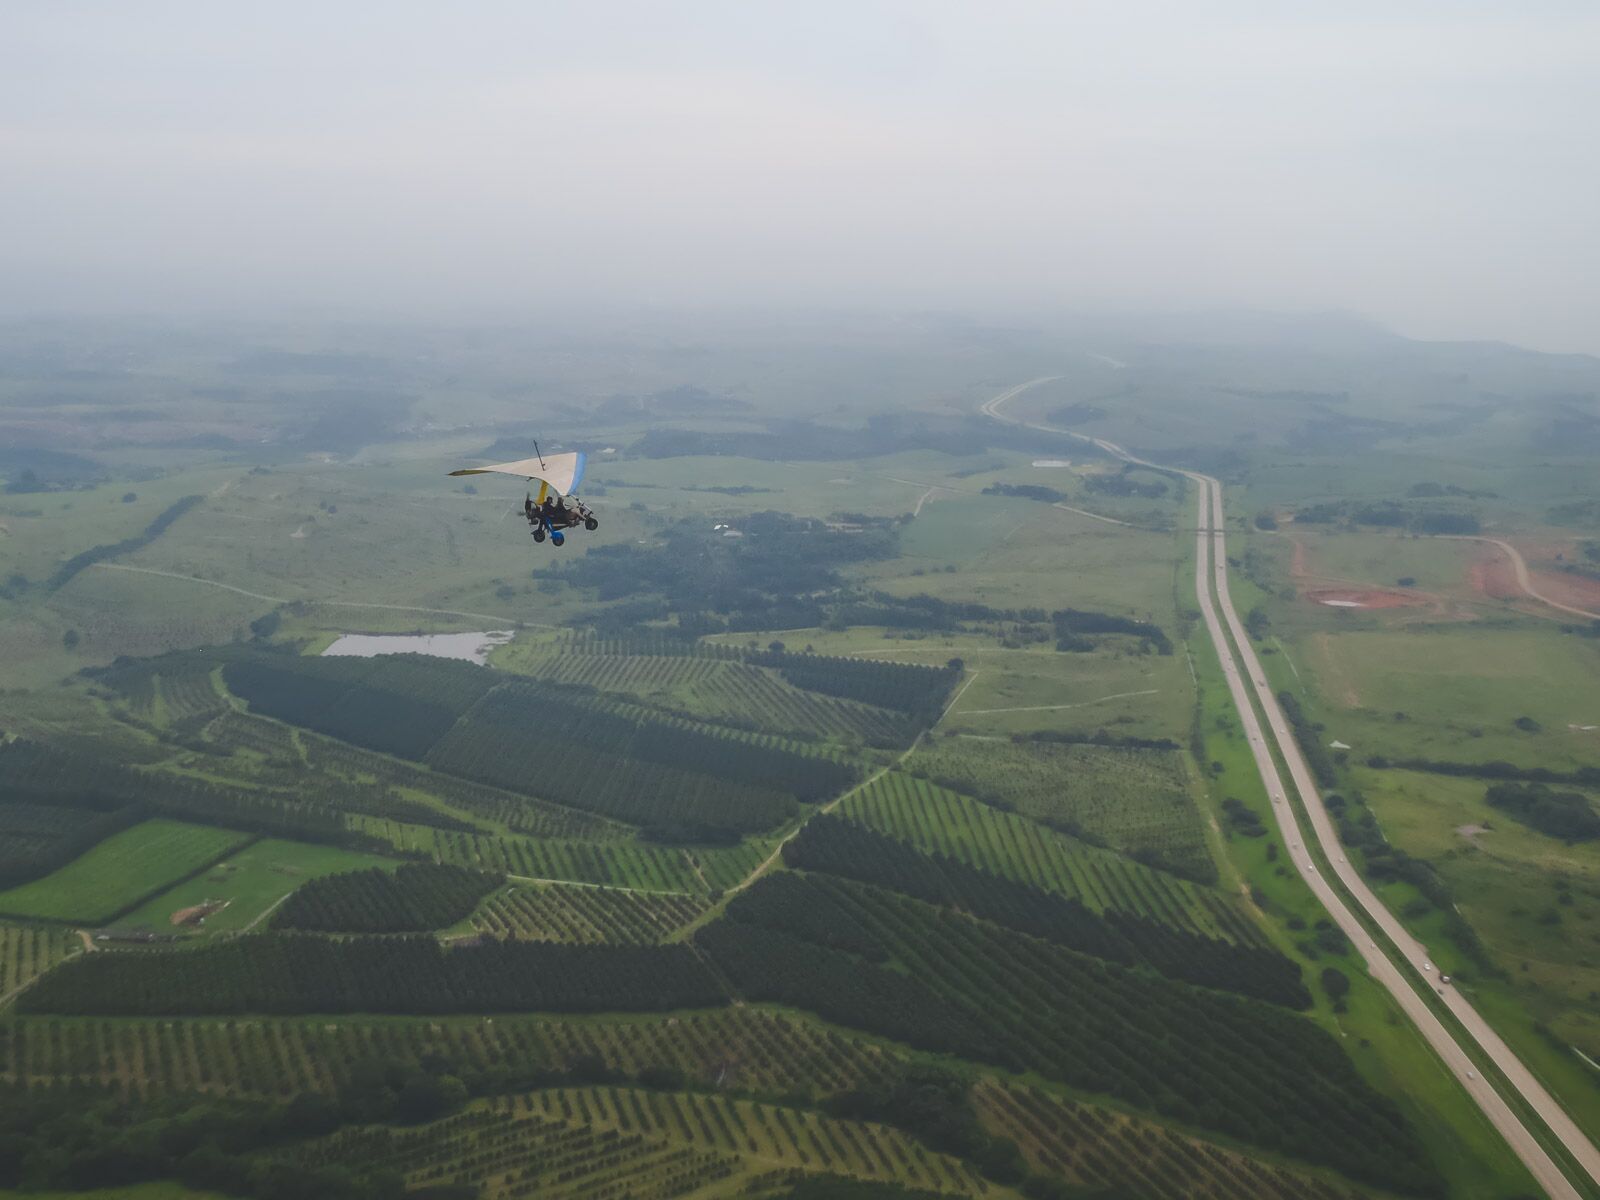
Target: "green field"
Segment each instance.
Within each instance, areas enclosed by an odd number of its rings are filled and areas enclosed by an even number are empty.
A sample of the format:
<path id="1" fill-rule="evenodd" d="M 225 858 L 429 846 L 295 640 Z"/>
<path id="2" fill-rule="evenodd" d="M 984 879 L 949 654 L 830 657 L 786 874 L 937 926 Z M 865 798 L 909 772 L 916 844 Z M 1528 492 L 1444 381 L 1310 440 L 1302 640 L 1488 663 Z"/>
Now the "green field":
<path id="1" fill-rule="evenodd" d="M 1354 1043 L 1353 1058 L 1366 1079 L 1395 1100 L 1429 1146 L 1454 1196 L 1492 1200 L 1533 1190 L 1532 1180 L 1444 1065 L 1400 1013 L 1386 991 L 1351 962 L 1349 952 L 1333 957 L 1314 947 L 1307 933 L 1324 912 L 1300 877 L 1282 858 L 1283 839 L 1269 813 L 1273 809 L 1255 769 L 1237 714 L 1232 709 L 1216 655 L 1208 639 L 1199 636 L 1190 642 L 1202 691 L 1206 760 L 1222 768 L 1206 791 L 1207 805 L 1221 826 L 1223 796 L 1239 797 L 1272 824 L 1273 835 L 1259 839 L 1228 832 L 1223 843 L 1228 866 L 1238 873 L 1269 920 L 1277 941 L 1317 968 L 1331 964 L 1348 976 L 1351 986 L 1345 1013 L 1333 1014 L 1325 996 L 1319 996 L 1319 1018 Z M 1263 660 L 1275 683 L 1284 687 L 1293 676 L 1279 656 Z M 1242 599 L 1240 585 L 1232 584 L 1236 603 Z"/>
<path id="2" fill-rule="evenodd" d="M 891 772 L 846 798 L 836 811 L 929 852 L 944 855 L 998 875 L 1077 899 L 1096 912 L 1111 909 L 1147 916 L 1181 929 L 1230 940 L 1254 940 L 1255 930 L 1221 895 L 1013 814 L 994 809 L 968 797 L 899 772 Z"/>
<path id="3" fill-rule="evenodd" d="M 91 925 L 105 922 L 152 893 L 204 867 L 247 839 L 245 835 L 232 831 L 160 819 L 146 821 L 109 838 L 63 868 L 42 879 L 0 893 L 0 911 L 23 916 Z"/>
<path id="4" fill-rule="evenodd" d="M 1600 641 L 1566 635 L 1542 623 L 1500 629 L 1460 628 L 1414 632 L 1353 632 L 1316 635 L 1298 650 L 1298 661 L 1316 675 L 1316 689 L 1325 706 L 1328 734 L 1356 747 L 1354 753 L 1478 762 L 1501 760 L 1565 770 L 1594 763 L 1600 753 L 1600 733 L 1570 727 L 1600 724 Z M 1521 717 L 1531 718 L 1539 729 L 1525 732 L 1514 724 Z"/>
<path id="5" fill-rule="evenodd" d="M 1019 814 L 1061 828 L 1075 826 L 1123 853 L 1143 852 L 1193 878 L 1210 878 L 1215 871 L 1200 814 L 1189 792 L 1190 783 L 1181 752 L 1085 745 L 1000 741 L 955 737 L 923 742 L 906 761 L 903 769 L 962 792 L 1011 805 Z"/>
<path id="6" fill-rule="evenodd" d="M 207 915 L 202 924 L 190 927 L 208 933 L 234 932 L 249 926 L 302 883 L 329 874 L 378 866 L 394 866 L 394 861 L 333 847 L 265 838 L 250 845 L 198 875 L 153 898 L 118 921 L 118 927 L 173 933 L 172 914 L 190 907 L 222 902 L 226 905 Z"/>
<path id="7" fill-rule="evenodd" d="M 1041 374 L 1007 409 L 1226 479 L 1235 592 L 1275 683 L 1350 747 L 1337 790 L 1366 803 L 1394 846 L 1432 865 L 1455 904 L 1426 902 L 1412 883 L 1378 888 L 1585 1129 L 1600 1128 L 1600 849 L 1559 843 L 1489 808 L 1482 783 L 1364 765 L 1370 754 L 1569 769 L 1600 764 L 1600 641 L 1474 590 L 1473 543 L 1294 522 L 1310 503 L 1393 503 L 1421 511 L 1409 491 L 1520 542 L 1538 570 L 1600 536 L 1600 476 L 1581 442 L 1600 375 L 1581 357 L 1422 344 L 1342 330 L 1318 347 L 1166 337 L 1162 329 L 1084 340 L 1029 329 L 952 331 L 938 320 L 892 331 L 863 318 L 818 334 L 609 327 L 598 342 L 520 330 L 83 331 L 30 367 L 40 337 L 0 328 L 0 432 L 72 429 L 77 474 L 37 489 L 0 477 L 0 739 L 139 769 L 129 774 L 26 773 L 26 747 L 0 847 L 22 871 L 81 811 L 69 791 L 182 819 L 147 820 L 0 898 L 0 993 L 9 996 L 83 948 L 73 929 L 113 921 L 229 951 L 300 883 L 406 857 L 509 875 L 449 930 L 453 953 L 573 955 L 566 962 L 666 961 L 671 953 L 722 978 L 678 1013 L 269 1016 L 251 997 L 225 1019 L 8 1016 L 0 1074 L 9 1085 L 85 1088 L 88 1096 L 336 1097 L 386 1064 L 437 1068 L 478 1097 L 441 1121 L 403 1127 L 349 1120 L 329 1138 L 287 1140 L 266 1153 L 286 1162 L 402 1164 L 410 1186 L 481 1184 L 483 1197 L 779 1197 L 802 1175 L 827 1172 L 947 1193 L 1013 1199 L 910 1133 L 826 1113 L 839 1093 L 879 1088 L 910 1063 L 938 1063 L 974 1085 L 970 1099 L 989 1133 L 1016 1141 L 1030 1185 L 1160 1200 L 1355 1200 L 1375 1193 L 1264 1148 L 1290 1146 L 1358 1175 L 1371 1143 L 1323 1160 L 1313 1140 L 1261 1135 L 1315 1089 L 1293 1066 L 1265 1101 L 1246 1046 L 1201 1107 L 1173 1053 L 1205 1006 L 1246 1003 L 1155 954 L 1171 928 L 1287 954 L 1311 995 L 1241 1022 L 1244 1041 L 1329 1033 L 1330 1079 L 1344 1058 L 1396 1105 L 1454 1200 L 1510 1200 L 1532 1184 L 1467 1097 L 1353 956 L 1327 935 L 1319 907 L 1288 863 L 1206 640 L 1192 610 L 1192 486 L 1116 497 L 1090 483 L 1121 469 L 1088 446 L 974 416 L 981 400 Z M 358 686 L 223 688 L 223 660 L 317 674 L 316 654 L 342 633 L 515 631 L 492 655 L 496 684 L 524 699 L 494 728 L 415 662 L 386 705 Z M 516 510 L 519 479 L 450 479 L 453 466 L 508 457 L 531 428 L 593 454 L 585 495 L 602 520 L 563 549 L 534 545 Z M 774 854 L 844 787 L 837 815 L 872 827 L 847 883 L 827 881 L 847 921 L 768 884 L 822 887 Z M 958 683 L 903 710 L 879 672 L 837 668 L 834 677 L 757 662 L 772 641 L 789 651 L 961 668 Z M 1077 991 L 1067 942 L 1098 924 L 1149 934 L 1132 969 L 1096 968 Z M 1069 607 L 1155 624 L 1176 653 L 1121 632 L 1063 652 L 1051 613 Z M 803 959 L 834 982 L 825 997 L 739 974 L 734 938 L 759 928 L 775 979 Z M 1425 605 L 1341 612 L 1305 598 L 1320 582 L 1390 587 L 1409 576 Z M 135 537 L 174 501 L 202 496 L 170 529 L 52 583 L 73 555 Z M 932 989 L 915 1028 L 845 1000 Z M 144 963 L 173 1014 L 187 1011 L 158 955 L 194 955 L 193 944 L 123 954 Z M 1035 907 L 937 857 L 1052 893 Z M 767 797 L 815 767 L 829 784 L 778 810 Z M 1110 1036 L 1078 1047 L 1082 1029 L 1115 1030 L 1110 1074 L 1077 1073 Z M 1055 488 L 1081 513 L 1017 495 L 983 495 L 994 484 Z M 892 879 L 947 897 L 940 909 L 878 891 Z M 955 893 L 1024 923 L 991 926 L 947 901 Z M 316 947 L 347 959 L 400 953 L 379 941 Z M 1457 906 L 1494 970 L 1451 941 Z M 1006 1056 L 965 1035 L 1003 1014 Z M 1164 987 L 1170 1002 L 1117 1013 L 1116 997 Z M 1169 927 L 1082 917 L 1070 898 Z M 886 836 L 926 854 L 895 877 Z M 333 396 L 371 393 L 358 421 Z M 175 912 L 220 905 L 185 932 Z M 1236 820 L 1223 802 L 1255 809 L 1264 828 Z"/>

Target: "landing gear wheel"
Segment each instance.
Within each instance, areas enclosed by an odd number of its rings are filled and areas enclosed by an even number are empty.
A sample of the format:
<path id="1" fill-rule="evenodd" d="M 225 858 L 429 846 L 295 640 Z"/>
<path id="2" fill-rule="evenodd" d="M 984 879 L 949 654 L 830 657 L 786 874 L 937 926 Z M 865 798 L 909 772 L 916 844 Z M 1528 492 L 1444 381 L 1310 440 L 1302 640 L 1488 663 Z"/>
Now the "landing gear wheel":
<path id="1" fill-rule="evenodd" d="M 591 532 L 597 530 L 599 522 L 595 517 L 587 517 L 584 522 L 585 529 Z"/>
<path id="2" fill-rule="evenodd" d="M 541 543 L 545 541 L 546 534 L 545 530 L 541 527 L 534 529 L 532 535 L 536 543 Z"/>
<path id="3" fill-rule="evenodd" d="M 565 540 L 564 534 L 558 531 L 554 531 L 551 535 L 551 540 L 554 545 L 559 547 L 563 545 Z"/>

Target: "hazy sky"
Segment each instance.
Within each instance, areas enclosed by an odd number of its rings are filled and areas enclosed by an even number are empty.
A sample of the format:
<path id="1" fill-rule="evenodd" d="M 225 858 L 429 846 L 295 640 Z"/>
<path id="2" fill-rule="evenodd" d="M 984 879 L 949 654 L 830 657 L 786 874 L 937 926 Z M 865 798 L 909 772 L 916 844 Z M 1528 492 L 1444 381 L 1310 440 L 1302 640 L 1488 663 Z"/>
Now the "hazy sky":
<path id="1" fill-rule="evenodd" d="M 1592 3 L 1143 2 L 762 2 L 403 3 L 392 0 L 89 3 L 0 0 L 0 307 L 7 311 L 296 307 L 508 313 L 554 303 L 912 306 L 1002 312 L 1229 306 L 1358 310 L 1418 336 L 1501 338 L 1549 349 L 1600 350 L 1600 9 Z"/>

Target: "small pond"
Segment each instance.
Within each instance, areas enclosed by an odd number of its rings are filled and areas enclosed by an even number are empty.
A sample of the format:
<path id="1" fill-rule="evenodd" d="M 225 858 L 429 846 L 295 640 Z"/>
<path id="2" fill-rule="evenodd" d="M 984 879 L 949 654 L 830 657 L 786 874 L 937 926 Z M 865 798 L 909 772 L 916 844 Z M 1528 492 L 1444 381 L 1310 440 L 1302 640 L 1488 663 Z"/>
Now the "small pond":
<path id="1" fill-rule="evenodd" d="M 469 661 L 485 666 L 489 651 L 510 641 L 515 631 L 497 631 L 440 634 L 402 635 L 380 635 L 350 634 L 341 636 L 322 652 L 324 656 L 372 657 L 377 655 L 413 653 Z"/>

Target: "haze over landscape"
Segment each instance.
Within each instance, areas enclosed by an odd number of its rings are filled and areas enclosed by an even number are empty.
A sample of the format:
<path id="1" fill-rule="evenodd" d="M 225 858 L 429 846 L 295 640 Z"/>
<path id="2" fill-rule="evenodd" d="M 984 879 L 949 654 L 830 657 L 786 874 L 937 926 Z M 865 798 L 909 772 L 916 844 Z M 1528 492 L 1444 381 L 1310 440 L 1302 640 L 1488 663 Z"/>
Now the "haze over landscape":
<path id="1" fill-rule="evenodd" d="M 1600 246 L 1593 215 L 1600 17 L 1582 5 L 955 4 L 386 4 L 10 4 L 0 30 L 0 1200 L 1530 1200 L 1600 1200 Z"/>
<path id="2" fill-rule="evenodd" d="M 1583 3 L 1356 3 L 1332 9 L 1245 3 L 923 3 L 475 5 L 465 12 L 419 4 L 281 5 L 245 12 L 210 4 L 68 5 L 10 4 L 0 56 L 0 301 L 6 310 L 469 313 L 481 317 L 585 305 L 931 307 L 1007 314 L 1238 308 L 1358 311 L 1414 337 L 1509 340 L 1545 350 L 1600 352 L 1593 204 L 1600 168 L 1587 116 L 1600 106 L 1600 15 Z"/>

